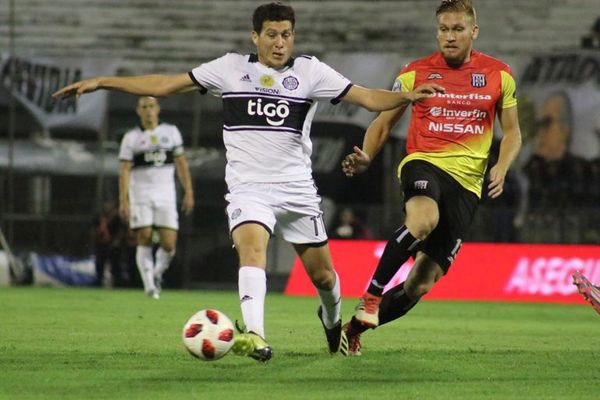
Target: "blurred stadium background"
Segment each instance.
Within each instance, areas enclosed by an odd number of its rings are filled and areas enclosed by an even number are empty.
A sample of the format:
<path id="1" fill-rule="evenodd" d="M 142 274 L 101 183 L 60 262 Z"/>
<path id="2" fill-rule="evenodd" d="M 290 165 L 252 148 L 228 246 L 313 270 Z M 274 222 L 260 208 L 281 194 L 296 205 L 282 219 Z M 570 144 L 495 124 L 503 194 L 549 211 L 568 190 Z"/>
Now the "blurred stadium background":
<path id="1" fill-rule="evenodd" d="M 1 0 L 0 7 L 0 223 L 9 246 L 26 267 L 36 269 L 33 255 L 85 260 L 93 255 L 92 240 L 93 220 L 105 202 L 117 199 L 118 147 L 122 135 L 137 123 L 135 96 L 104 92 L 86 96 L 78 103 L 56 104 L 49 96 L 57 88 L 74 79 L 103 74 L 181 73 L 229 51 L 251 52 L 251 12 L 264 1 L 150 0 Z M 598 245 L 600 233 L 600 49 L 582 49 L 582 40 L 600 13 L 597 0 L 475 0 L 481 32 L 474 48 L 510 63 L 517 79 L 524 149 L 500 200 L 491 202 L 484 199 L 468 240 L 474 242 Z M 295 54 L 314 54 L 359 84 L 388 89 L 402 64 L 435 51 L 434 11 L 439 0 L 365 1 L 298 1 L 291 2 L 297 13 Z M 194 182 L 197 208 L 191 218 L 182 218 L 178 252 L 168 276 L 168 287 L 234 287 L 237 277 L 237 260 L 228 237 L 225 214 L 224 152 L 221 136 L 220 99 L 192 93 L 161 100 L 162 119 L 178 126 L 183 133 Z M 327 221 L 332 232 L 341 209 L 351 208 L 367 228 L 371 239 L 385 239 L 403 218 L 394 170 L 404 151 L 405 125 L 400 126 L 367 176 L 352 180 L 344 179 L 338 165 L 345 154 L 362 141 L 363 130 L 376 115 L 345 106 L 321 108 L 313 128 L 315 178 L 323 197 Z M 534 159 L 542 140 L 552 140 L 546 131 L 552 115 L 546 115 L 546 100 L 556 93 L 565 94 L 571 105 L 557 113 L 566 141 L 567 152 L 558 159 Z M 289 247 L 274 238 L 270 251 L 270 274 L 272 287 L 282 287 L 294 262 Z M 587 271 L 600 278 L 600 248 L 593 246 Z M 13 277 L 13 283 L 31 283 L 34 277 Z M 560 257 L 563 247 L 558 247 L 543 257 Z"/>

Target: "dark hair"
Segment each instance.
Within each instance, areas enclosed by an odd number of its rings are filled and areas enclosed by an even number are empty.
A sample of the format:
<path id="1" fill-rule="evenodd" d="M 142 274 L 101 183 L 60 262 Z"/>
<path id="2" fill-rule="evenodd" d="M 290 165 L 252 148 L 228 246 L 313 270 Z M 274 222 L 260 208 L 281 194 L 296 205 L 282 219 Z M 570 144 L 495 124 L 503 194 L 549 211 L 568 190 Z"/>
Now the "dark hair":
<path id="1" fill-rule="evenodd" d="M 273 2 L 271 3 L 263 4 L 254 10 L 252 21 L 254 31 L 260 34 L 264 21 L 290 21 L 293 29 L 295 25 L 295 14 L 294 9 L 290 6 L 285 5 L 280 2 Z"/>
<path id="2" fill-rule="evenodd" d="M 436 17 L 443 13 L 448 12 L 464 12 L 474 20 L 475 22 L 476 18 L 476 13 L 471 0 L 442 0 L 442 3 L 438 7 L 436 11 Z"/>

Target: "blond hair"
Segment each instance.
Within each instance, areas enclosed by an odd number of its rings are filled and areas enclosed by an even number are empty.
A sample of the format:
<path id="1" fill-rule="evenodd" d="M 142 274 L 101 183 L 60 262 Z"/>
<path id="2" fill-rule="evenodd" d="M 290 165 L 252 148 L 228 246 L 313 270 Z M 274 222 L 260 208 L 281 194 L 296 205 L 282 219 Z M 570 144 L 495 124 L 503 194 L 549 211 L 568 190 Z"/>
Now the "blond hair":
<path id="1" fill-rule="evenodd" d="M 450 12 L 464 12 L 473 19 L 474 23 L 476 20 L 476 13 L 471 0 L 442 0 L 436 11 L 436 17 L 443 13 Z"/>

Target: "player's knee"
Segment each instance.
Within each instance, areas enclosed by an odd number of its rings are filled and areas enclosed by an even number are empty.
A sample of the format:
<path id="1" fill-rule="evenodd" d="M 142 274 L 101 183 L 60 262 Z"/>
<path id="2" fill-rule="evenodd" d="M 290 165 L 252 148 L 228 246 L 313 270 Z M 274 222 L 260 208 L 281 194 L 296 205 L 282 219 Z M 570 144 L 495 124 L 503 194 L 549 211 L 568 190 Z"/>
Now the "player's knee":
<path id="1" fill-rule="evenodd" d="M 423 217 L 418 220 L 411 223 L 406 224 L 409 230 L 414 237 L 420 240 L 425 240 L 429 235 L 436 227 L 438 223 L 438 219 L 434 217 Z"/>
<path id="2" fill-rule="evenodd" d="M 161 243 L 161 246 L 164 251 L 168 253 L 174 253 L 176 248 L 176 244 L 172 242 L 164 242 L 166 243 Z"/>
<path id="3" fill-rule="evenodd" d="M 326 290 L 330 290 L 334 287 L 336 278 L 334 273 L 330 269 L 321 268 L 313 271 L 309 274 L 311 280 L 315 287 L 319 289 Z"/>
<path id="4" fill-rule="evenodd" d="M 245 265 L 258 266 L 263 266 L 266 262 L 266 249 L 260 246 L 245 245 L 247 246 L 236 247 L 240 259 L 240 263 L 243 267 Z"/>
<path id="5" fill-rule="evenodd" d="M 136 236 L 136 240 L 138 245 L 145 246 L 151 246 L 152 244 L 152 237 L 151 233 L 142 232 L 138 232 Z"/>

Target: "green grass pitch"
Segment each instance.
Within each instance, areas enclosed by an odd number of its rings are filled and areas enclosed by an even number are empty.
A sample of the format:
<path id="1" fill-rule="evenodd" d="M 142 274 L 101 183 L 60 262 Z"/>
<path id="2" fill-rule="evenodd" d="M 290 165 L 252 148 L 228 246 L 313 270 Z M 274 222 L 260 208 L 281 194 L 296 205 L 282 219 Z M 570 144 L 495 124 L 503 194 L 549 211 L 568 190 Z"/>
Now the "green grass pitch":
<path id="1" fill-rule="evenodd" d="M 589 305 L 567 305 L 423 301 L 405 318 L 364 334 L 363 357 L 344 358 L 327 354 L 324 335 L 316 315 L 317 299 L 292 297 L 268 293 L 266 305 L 266 328 L 269 341 L 274 348 L 274 359 L 265 364 L 231 354 L 216 362 L 202 362 L 188 355 L 180 341 L 184 321 L 201 308 L 218 308 L 234 320 L 240 316 L 236 292 L 165 291 L 159 302 L 146 298 L 140 290 L 115 290 L 32 288 L 2 288 L 0 292 L 0 399 L 295 399 L 563 399 L 600 398 L 600 318 Z M 356 299 L 344 299 L 343 310 L 346 319 L 351 315 Z"/>

